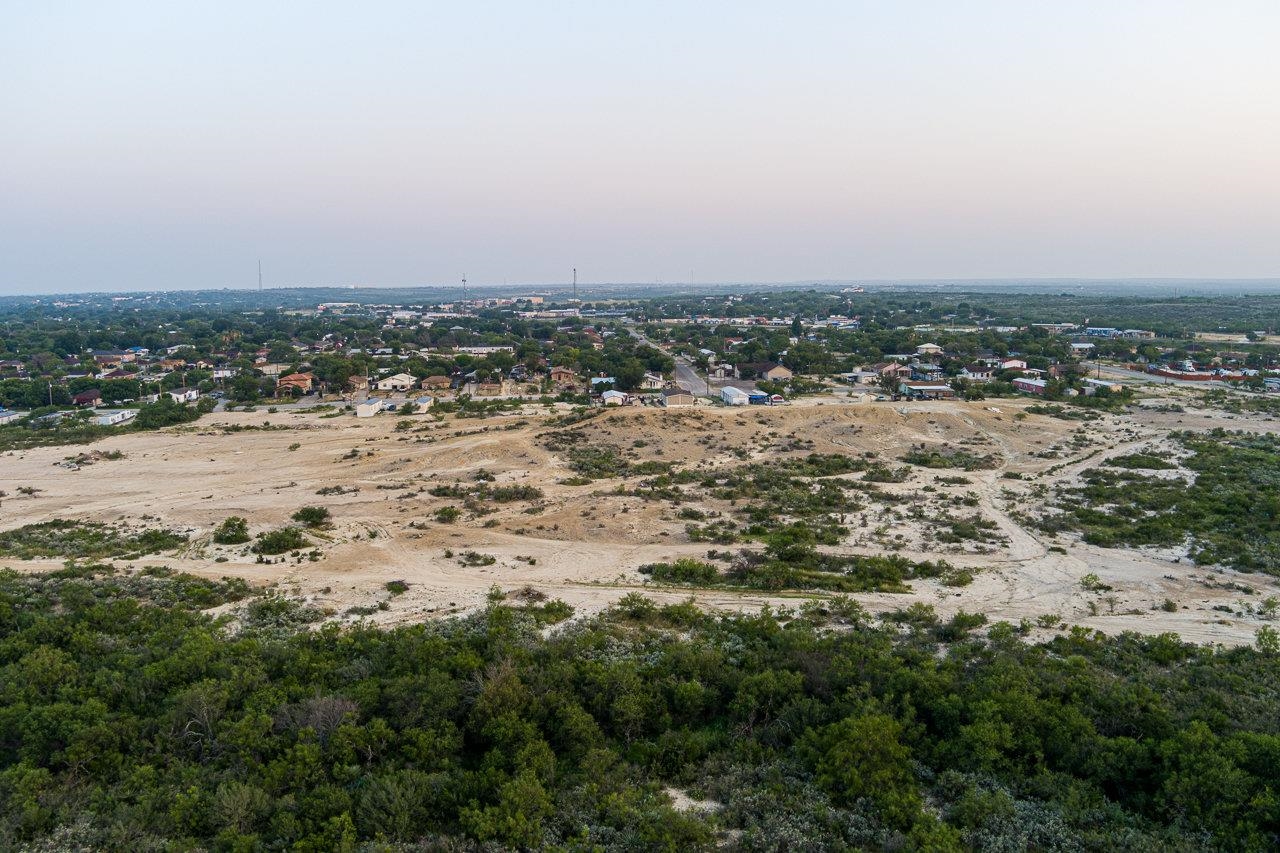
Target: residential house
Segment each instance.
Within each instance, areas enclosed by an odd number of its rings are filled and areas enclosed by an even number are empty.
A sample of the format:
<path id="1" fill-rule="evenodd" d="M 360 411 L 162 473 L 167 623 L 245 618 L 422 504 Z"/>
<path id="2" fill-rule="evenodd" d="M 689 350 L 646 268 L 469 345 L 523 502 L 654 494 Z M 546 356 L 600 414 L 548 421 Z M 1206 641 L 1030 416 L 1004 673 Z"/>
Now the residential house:
<path id="1" fill-rule="evenodd" d="M 659 390 L 663 388 L 666 383 L 664 379 L 661 375 L 646 372 L 639 384 L 639 387 L 644 390 Z"/>
<path id="2" fill-rule="evenodd" d="M 376 389 L 382 391 L 404 392 L 413 388 L 417 385 L 418 381 L 417 377 L 407 373 L 399 373 L 379 380 L 375 384 Z"/>
<path id="3" fill-rule="evenodd" d="M 993 376 L 993 368 L 987 365 L 975 362 L 975 363 L 967 365 L 960 371 L 959 376 L 962 378 L 972 382 L 987 382 L 991 380 Z"/>
<path id="4" fill-rule="evenodd" d="M 899 383 L 898 390 L 900 394 L 915 399 L 947 399 L 955 397 L 955 391 L 951 386 L 943 382 L 932 382 L 910 381 L 904 380 Z"/>
<path id="5" fill-rule="evenodd" d="M 575 383 L 577 379 L 576 373 L 571 368 L 560 366 L 556 366 L 551 368 L 549 375 L 553 384 L 559 386 L 571 385 Z"/>
<path id="6" fill-rule="evenodd" d="M 604 406 L 617 406 L 625 404 L 628 400 L 628 395 L 622 392 L 611 389 L 605 391 L 600 395 Z"/>
<path id="7" fill-rule="evenodd" d="M 936 356 L 942 354 L 943 348 L 937 344 L 931 343 L 926 343 L 916 347 L 916 354 L 920 356 Z"/>
<path id="8" fill-rule="evenodd" d="M 502 382 L 482 382 L 475 384 L 473 392 L 473 396 L 482 397 L 495 397 L 502 396 L 504 392 L 504 386 Z"/>
<path id="9" fill-rule="evenodd" d="M 917 362 L 910 365 L 911 371 L 910 376 L 913 381 L 941 381 L 943 374 L 943 368 L 938 365 L 925 362 Z"/>
<path id="10" fill-rule="evenodd" d="M 661 401 L 663 406 L 672 407 L 693 406 L 695 402 L 694 394 L 680 386 L 673 386 L 664 389 L 661 393 Z"/>
<path id="11" fill-rule="evenodd" d="M 1014 358 L 1006 358 L 1001 361 L 999 366 L 1001 370 L 1026 370 L 1028 366 L 1025 360 Z"/>
<path id="12" fill-rule="evenodd" d="M 897 361 L 890 361 L 886 362 L 880 362 L 872 365 L 871 371 L 882 377 L 888 377 L 894 379 L 900 379 L 911 375 L 911 368 L 905 364 Z"/>
<path id="13" fill-rule="evenodd" d="M 199 390 L 195 388 L 177 388 L 167 392 L 169 397 L 176 403 L 196 402 L 200 396 Z"/>
<path id="14" fill-rule="evenodd" d="M 737 378 L 737 370 L 733 365 L 725 363 L 720 363 L 710 367 L 707 375 L 711 378 L 721 380 L 732 378 Z"/>
<path id="15" fill-rule="evenodd" d="M 313 374 L 300 372 L 286 375 L 277 379 L 276 393 L 278 397 L 282 393 L 291 393 L 295 390 L 303 394 L 310 393 L 314 386 L 314 379 Z"/>
<path id="16" fill-rule="evenodd" d="M 757 378 L 772 381 L 785 381 L 791 379 L 793 375 L 792 371 L 782 365 L 775 362 L 762 362 L 738 365 L 739 378 Z"/>
<path id="17" fill-rule="evenodd" d="M 99 407 L 102 403 L 102 398 L 101 391 L 97 389 L 91 389 L 78 393 L 72 397 L 72 403 L 79 407 Z"/>
<path id="18" fill-rule="evenodd" d="M 452 380 L 447 376 L 438 374 L 425 377 L 420 383 L 422 390 L 443 391 L 449 390 L 452 386 Z"/>

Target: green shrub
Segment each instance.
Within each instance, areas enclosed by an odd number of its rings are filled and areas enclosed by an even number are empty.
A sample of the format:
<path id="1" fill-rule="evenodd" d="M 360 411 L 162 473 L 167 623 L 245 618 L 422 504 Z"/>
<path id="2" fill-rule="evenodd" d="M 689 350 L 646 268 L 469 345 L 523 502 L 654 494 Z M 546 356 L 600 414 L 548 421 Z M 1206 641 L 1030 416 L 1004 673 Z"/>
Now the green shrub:
<path id="1" fill-rule="evenodd" d="M 228 545 L 241 544 L 249 541 L 248 522 L 244 517 L 232 516 L 227 518 L 215 529 L 212 538 L 215 543 Z"/>
<path id="2" fill-rule="evenodd" d="M 303 548 L 310 544 L 300 529 L 293 527 L 285 527 L 273 531 L 261 534 L 251 547 L 252 552 L 263 555 L 276 555 Z"/>

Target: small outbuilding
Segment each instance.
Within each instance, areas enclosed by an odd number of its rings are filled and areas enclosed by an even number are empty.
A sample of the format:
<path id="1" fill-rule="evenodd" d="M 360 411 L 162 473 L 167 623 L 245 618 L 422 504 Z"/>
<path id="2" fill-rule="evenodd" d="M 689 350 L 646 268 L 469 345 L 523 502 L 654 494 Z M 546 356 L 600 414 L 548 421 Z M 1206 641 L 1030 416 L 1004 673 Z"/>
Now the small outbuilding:
<path id="1" fill-rule="evenodd" d="M 661 393 L 661 401 L 663 406 L 672 407 L 693 406 L 695 402 L 694 394 L 680 386 L 674 386 L 663 389 Z"/>

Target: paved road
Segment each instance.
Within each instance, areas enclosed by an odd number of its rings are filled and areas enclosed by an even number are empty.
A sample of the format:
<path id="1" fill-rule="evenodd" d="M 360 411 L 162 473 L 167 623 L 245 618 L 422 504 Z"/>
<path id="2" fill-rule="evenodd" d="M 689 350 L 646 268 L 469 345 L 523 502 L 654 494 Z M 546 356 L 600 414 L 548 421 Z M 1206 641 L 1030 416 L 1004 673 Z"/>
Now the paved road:
<path id="1" fill-rule="evenodd" d="M 691 362 L 683 356 L 677 354 L 672 356 L 675 362 L 675 379 L 678 384 L 697 395 L 704 395 L 711 396 L 712 392 L 706 379 L 697 373 Z M 665 348 L 660 346 L 634 328 L 628 328 L 629 333 L 640 342 L 661 351 L 666 352 Z"/>

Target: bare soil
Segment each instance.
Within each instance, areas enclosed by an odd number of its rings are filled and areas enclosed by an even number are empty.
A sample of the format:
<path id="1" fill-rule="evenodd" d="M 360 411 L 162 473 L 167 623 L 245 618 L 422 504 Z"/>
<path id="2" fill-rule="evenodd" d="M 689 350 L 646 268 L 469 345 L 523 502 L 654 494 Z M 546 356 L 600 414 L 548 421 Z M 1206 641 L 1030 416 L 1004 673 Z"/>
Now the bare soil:
<path id="1" fill-rule="evenodd" d="M 509 590 L 529 586 L 591 614 L 636 588 L 660 602 L 693 598 L 702 606 L 728 611 L 793 605 L 810 596 L 648 586 L 638 567 L 683 556 L 704 556 L 711 545 L 690 542 L 672 505 L 613 493 L 641 478 L 607 479 L 574 486 L 564 453 L 546 447 L 548 434 L 569 429 L 580 446 L 616 445 L 633 462 L 652 460 L 710 469 L 811 453 L 872 454 L 891 467 L 911 447 L 960 449 L 999 457 L 998 468 L 968 472 L 912 467 L 909 481 L 881 486 L 889 493 L 927 495 L 926 508 L 976 515 L 995 524 L 990 542 L 939 543 L 928 517 L 911 517 L 897 504 L 874 504 L 846 522 L 852 533 L 836 550 L 869 554 L 889 551 L 978 569 L 973 584 L 958 589 L 918 580 L 910 593 L 855 595 L 873 613 L 926 601 L 944 617 L 960 609 L 987 614 L 991 620 L 1050 620 L 1104 631 L 1175 632 L 1192 641 L 1234 644 L 1252 642 L 1259 618 L 1212 609 L 1276 594 L 1275 578 L 1192 564 L 1180 554 L 1091 547 L 1070 536 L 1048 537 L 1025 523 L 1053 487 L 1110 456 L 1163 445 L 1170 430 L 1221 427 L 1274 432 L 1276 420 L 1195 409 L 1193 396 L 1172 389 L 1131 413 L 1084 422 L 1026 413 L 1029 400 L 857 404 L 827 397 L 776 408 L 616 409 L 570 427 L 552 426 L 545 408 L 483 419 L 415 415 L 408 429 L 392 414 L 361 420 L 310 413 L 218 413 L 187 427 L 112 437 L 93 445 L 94 462 L 77 468 L 58 465 L 87 448 L 43 448 L 0 456 L 0 530 L 61 517 L 185 530 L 192 540 L 182 552 L 134 561 L 213 577 L 232 576 L 281 588 L 347 619 L 349 608 L 384 608 L 364 617 L 389 625 L 481 607 L 491 586 Z M 228 516 L 244 516 L 253 534 L 291 524 L 290 516 L 305 504 L 329 507 L 335 524 L 310 536 L 318 553 L 258 560 L 245 546 L 214 545 L 211 531 Z M 481 471 L 494 478 L 490 486 L 527 485 L 541 489 L 543 498 L 490 505 L 448 524 L 435 521 L 435 510 L 464 502 L 428 493 L 439 484 L 477 485 Z M 20 571 L 48 570 L 58 561 L 0 559 L 0 565 Z M 1079 580 L 1090 572 L 1115 589 L 1109 593 L 1087 592 Z M 466 552 L 494 558 L 490 565 L 467 565 Z M 392 596 L 385 585 L 397 579 L 409 584 L 405 593 Z M 940 484 L 945 476 L 965 477 L 968 484 Z M 319 496 L 325 487 L 359 491 Z M 707 511 L 730 509 L 707 501 Z"/>

